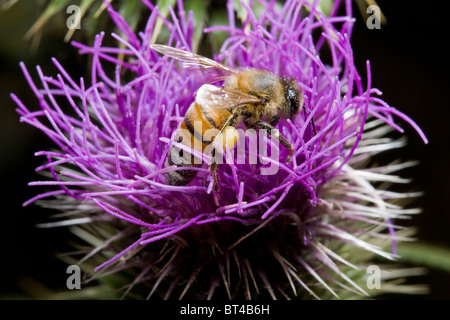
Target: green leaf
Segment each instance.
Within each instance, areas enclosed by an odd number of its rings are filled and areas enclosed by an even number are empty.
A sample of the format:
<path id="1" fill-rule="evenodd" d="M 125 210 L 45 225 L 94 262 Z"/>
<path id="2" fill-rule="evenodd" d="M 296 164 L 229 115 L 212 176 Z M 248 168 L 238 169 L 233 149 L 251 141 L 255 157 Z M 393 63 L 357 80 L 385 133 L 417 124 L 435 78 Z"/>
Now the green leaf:
<path id="1" fill-rule="evenodd" d="M 192 51 L 196 52 L 201 39 L 203 35 L 203 29 L 206 23 L 207 15 L 207 9 L 209 5 L 210 1 L 209 0 L 203 1 L 205 0 L 186 0 L 184 3 L 184 8 L 186 12 L 193 11 L 194 24 L 193 45 Z"/>
<path id="2" fill-rule="evenodd" d="M 174 7 L 176 2 L 176 0 L 158 0 L 157 3 L 158 8 L 160 13 L 166 18 L 169 12 L 169 7 Z"/>
<path id="3" fill-rule="evenodd" d="M 28 39 L 30 38 L 37 33 L 50 18 L 63 8 L 64 4 L 65 5 L 67 6 L 71 4 L 66 0 L 52 0 L 47 6 L 42 14 L 40 15 L 38 19 L 27 32 L 24 37 Z"/>
<path id="4" fill-rule="evenodd" d="M 398 253 L 401 257 L 402 261 L 411 263 L 417 265 L 429 267 L 429 268 L 441 270 L 450 273 L 450 250 L 446 248 L 423 243 L 403 243 L 398 245 Z"/>
<path id="5" fill-rule="evenodd" d="M 218 53 L 221 47 L 224 42 L 228 37 L 228 33 L 224 31 L 218 31 L 210 33 L 209 32 L 209 37 L 211 40 L 212 49 L 214 53 Z M 216 9 L 211 12 L 210 21 L 209 25 L 213 26 L 224 25 L 228 25 L 228 16 L 226 10 Z"/>
<path id="6" fill-rule="evenodd" d="M 251 7 L 252 11 L 256 18 L 259 18 L 263 10 L 264 6 L 256 1 L 252 3 L 252 6 L 249 5 L 250 1 L 248 0 L 242 0 L 241 4 L 241 0 L 233 0 L 233 5 L 236 12 L 237 16 L 242 22 L 246 20 L 247 18 L 248 13 L 246 9 L 242 4 L 242 3 L 244 3 L 250 7 Z"/>
<path id="7" fill-rule="evenodd" d="M 160 13 L 163 17 L 167 17 L 169 13 L 169 7 L 174 7 L 176 0 L 158 0 L 157 3 L 158 9 Z M 151 42 L 152 43 L 156 43 L 156 41 L 161 31 L 161 30 L 163 23 L 162 19 L 158 18 L 157 17 L 153 31 Z"/>
<path id="8" fill-rule="evenodd" d="M 320 0 L 318 4 L 318 8 L 319 12 L 323 13 L 324 15 L 328 17 L 330 15 L 334 2 L 333 0 Z M 313 0 L 308 0 L 311 4 L 315 1 Z"/>
<path id="9" fill-rule="evenodd" d="M 123 17 L 130 27 L 131 29 L 135 30 L 140 18 L 143 11 L 143 3 L 139 0 L 128 0 L 123 2 L 119 10 L 120 15 Z"/>

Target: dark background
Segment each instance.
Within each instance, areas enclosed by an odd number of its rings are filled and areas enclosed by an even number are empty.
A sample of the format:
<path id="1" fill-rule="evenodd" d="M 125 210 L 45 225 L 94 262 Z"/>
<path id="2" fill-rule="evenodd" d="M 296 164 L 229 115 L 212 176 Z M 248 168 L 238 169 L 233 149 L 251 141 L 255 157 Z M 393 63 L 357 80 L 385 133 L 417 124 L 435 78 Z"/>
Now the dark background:
<path id="1" fill-rule="evenodd" d="M 352 39 L 355 56 L 362 69 L 364 60 L 369 59 L 372 67 L 372 84 L 383 92 L 383 99 L 415 120 L 425 133 L 429 141 L 429 145 L 424 145 L 418 135 L 407 125 L 403 125 L 409 142 L 408 146 L 399 152 L 401 159 L 420 159 L 420 165 L 404 172 L 409 176 L 414 178 L 413 187 L 425 191 L 425 195 L 413 204 L 423 208 L 423 213 L 412 220 L 411 224 L 418 227 L 418 238 L 427 243 L 450 247 L 450 208 L 449 167 L 450 163 L 449 140 L 450 101 L 449 96 L 449 54 L 448 47 L 449 33 L 448 18 L 449 6 L 448 2 L 440 2 L 434 6 L 423 2 L 387 1 L 377 1 L 387 19 L 387 24 L 378 29 L 366 29 L 363 21 L 358 20 Z M 427 278 L 431 286 L 431 293 L 427 298 L 450 299 L 450 275 L 432 269 Z"/>
<path id="2" fill-rule="evenodd" d="M 449 5 L 442 2 L 425 5 L 423 1 L 413 5 L 410 1 L 377 1 L 388 21 L 378 29 L 369 30 L 355 4 L 354 15 L 357 19 L 352 39 L 355 59 L 361 74 L 365 76 L 365 61 L 370 60 L 372 68 L 372 84 L 383 92 L 383 99 L 415 120 L 431 142 L 425 146 L 417 134 L 406 124 L 402 123 L 408 137 L 409 144 L 394 155 L 404 160 L 415 159 L 420 160 L 420 165 L 402 172 L 405 177 L 413 177 L 412 190 L 425 190 L 425 195 L 416 201 L 415 205 L 423 208 L 423 213 L 407 223 L 418 227 L 418 238 L 427 243 L 450 247 L 449 166 L 450 162 L 448 121 L 449 117 L 449 52 L 447 47 L 449 38 L 448 17 Z M 33 171 L 43 160 L 33 156 L 34 152 L 52 147 L 43 134 L 27 125 L 19 123 L 19 117 L 15 112 L 16 107 L 9 96 L 10 91 L 16 93 L 28 107 L 37 103 L 21 72 L 18 63 L 23 60 L 33 74 L 35 65 L 40 64 L 47 74 L 56 74 L 49 58 L 56 57 L 75 79 L 87 74 L 84 58 L 80 57 L 73 48 L 62 40 L 66 31 L 64 14 L 49 21 L 53 28 L 46 28 L 39 44 L 33 51 L 33 42 L 22 37 L 37 18 L 42 9 L 33 1 L 19 1 L 13 8 L 0 14 L 0 117 L 0 180 L 2 184 L 1 196 L 0 249 L 0 297 L 14 298 L 19 297 L 26 291 L 33 296 L 33 290 L 40 294 L 49 288 L 64 288 L 66 279 L 66 265 L 55 258 L 54 253 L 65 250 L 65 242 L 60 240 L 67 237 L 67 231 L 62 229 L 36 229 L 35 224 L 44 221 L 49 212 L 36 206 L 22 207 L 22 203 L 39 192 L 38 187 L 28 187 L 26 183 L 39 178 Z M 414 298 L 422 299 L 450 299 L 450 275 L 432 269 L 423 280 L 431 285 L 431 294 Z M 78 40 L 86 42 L 81 33 L 77 33 Z"/>

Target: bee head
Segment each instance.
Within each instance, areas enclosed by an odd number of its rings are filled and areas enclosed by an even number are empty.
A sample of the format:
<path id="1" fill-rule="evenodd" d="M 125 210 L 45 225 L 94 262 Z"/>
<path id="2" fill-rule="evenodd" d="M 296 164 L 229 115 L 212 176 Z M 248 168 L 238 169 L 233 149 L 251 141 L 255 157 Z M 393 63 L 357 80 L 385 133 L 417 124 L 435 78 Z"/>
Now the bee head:
<path id="1" fill-rule="evenodd" d="M 281 80 L 283 85 L 285 100 L 285 104 L 282 111 L 284 115 L 288 118 L 293 119 L 298 113 L 302 109 L 304 101 L 303 93 L 300 89 L 296 80 L 292 78 L 282 78 Z"/>

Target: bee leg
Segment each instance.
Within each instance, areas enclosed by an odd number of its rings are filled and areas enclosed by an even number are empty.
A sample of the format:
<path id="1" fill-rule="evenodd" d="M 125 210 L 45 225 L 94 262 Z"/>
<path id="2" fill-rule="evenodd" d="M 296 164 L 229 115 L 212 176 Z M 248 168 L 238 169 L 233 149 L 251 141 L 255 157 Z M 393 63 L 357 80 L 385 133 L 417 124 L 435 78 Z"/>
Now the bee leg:
<path id="1" fill-rule="evenodd" d="M 218 168 L 218 164 L 214 161 L 215 157 L 215 152 L 217 152 L 215 148 L 213 150 L 212 148 L 211 156 L 213 160 L 210 166 L 210 170 L 212 174 L 212 176 L 214 180 L 214 190 L 216 191 L 219 189 L 217 175 Z M 224 130 L 229 126 L 235 126 L 239 119 L 239 113 L 235 112 L 230 116 L 222 127 L 219 132 L 215 137 L 212 143 L 214 143 L 216 138 L 223 133 Z"/>
<path id="2" fill-rule="evenodd" d="M 214 162 L 210 165 L 210 169 L 214 182 L 214 191 L 218 191 L 219 187 L 218 186 L 217 172 L 218 168 L 218 164 L 215 162 Z"/>
<path id="3" fill-rule="evenodd" d="M 214 190 L 217 191 L 219 190 L 218 182 L 217 177 L 217 171 L 218 167 L 217 164 L 213 164 L 213 166 L 211 168 L 214 181 Z"/>
<path id="4" fill-rule="evenodd" d="M 289 164 L 293 155 L 293 147 L 291 143 L 282 135 L 278 133 L 276 134 L 278 134 L 277 138 L 278 138 L 280 142 L 285 148 L 289 150 L 289 153 L 286 159 L 286 163 Z"/>
<path id="5" fill-rule="evenodd" d="M 219 132 L 216 136 L 216 137 L 218 136 L 229 126 L 235 127 L 239 119 L 239 114 L 238 112 L 234 112 L 226 121 L 223 125 Z"/>
<path id="6" fill-rule="evenodd" d="M 273 119 L 268 123 L 274 127 L 279 123 L 280 119 L 278 116 L 274 116 Z"/>
<path id="7" fill-rule="evenodd" d="M 291 143 L 282 135 L 280 134 L 278 129 L 277 129 L 271 124 L 261 121 L 259 121 L 254 124 L 251 126 L 258 128 L 266 129 L 268 131 L 271 136 L 277 138 L 282 145 L 287 149 L 289 150 L 289 153 L 286 159 L 286 163 L 289 164 L 293 155 L 293 147 Z M 279 117 L 278 119 L 273 119 L 275 120 L 271 122 L 273 122 L 277 120 L 279 121 Z"/>

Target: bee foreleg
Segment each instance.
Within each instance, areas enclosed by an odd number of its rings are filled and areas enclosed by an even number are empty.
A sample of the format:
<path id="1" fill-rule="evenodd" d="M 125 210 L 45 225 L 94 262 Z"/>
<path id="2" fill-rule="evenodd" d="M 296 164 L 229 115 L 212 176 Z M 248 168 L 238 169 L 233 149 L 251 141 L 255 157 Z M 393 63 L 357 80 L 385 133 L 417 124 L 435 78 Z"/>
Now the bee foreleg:
<path id="1" fill-rule="evenodd" d="M 269 134 L 273 137 L 277 138 L 282 145 L 287 149 L 289 150 L 289 153 L 286 159 L 286 163 L 288 163 L 289 164 L 293 155 L 293 147 L 291 143 L 282 135 L 280 134 L 279 130 L 274 127 L 273 125 L 262 121 L 255 122 L 257 123 L 252 124 L 252 127 L 257 128 L 259 128 L 267 130 Z"/>
<path id="2" fill-rule="evenodd" d="M 234 113 L 230 115 L 222 127 L 220 131 L 216 136 L 216 137 L 220 135 L 226 128 L 230 126 L 235 127 L 237 124 L 239 116 L 239 114 L 238 112 L 234 112 Z"/>
<path id="3" fill-rule="evenodd" d="M 275 126 L 279 123 L 280 119 L 280 117 L 276 116 L 274 116 L 270 122 L 268 123 L 274 127 Z"/>

